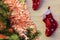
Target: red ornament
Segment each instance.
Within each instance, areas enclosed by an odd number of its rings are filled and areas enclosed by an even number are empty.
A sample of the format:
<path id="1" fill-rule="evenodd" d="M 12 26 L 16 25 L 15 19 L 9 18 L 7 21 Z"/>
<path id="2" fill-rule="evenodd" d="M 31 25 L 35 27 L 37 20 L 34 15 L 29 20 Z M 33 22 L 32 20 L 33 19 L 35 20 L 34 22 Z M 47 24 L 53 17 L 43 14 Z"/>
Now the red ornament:
<path id="1" fill-rule="evenodd" d="M 32 0 L 33 4 L 32 3 L 32 8 L 33 10 L 37 10 L 40 4 L 40 0 Z"/>
<path id="2" fill-rule="evenodd" d="M 46 30 L 45 33 L 47 37 L 51 36 L 54 32 L 56 29 L 58 25 L 55 19 L 54 19 L 50 10 L 50 7 L 48 7 L 48 9 L 43 15 L 43 20 L 46 26 Z"/>

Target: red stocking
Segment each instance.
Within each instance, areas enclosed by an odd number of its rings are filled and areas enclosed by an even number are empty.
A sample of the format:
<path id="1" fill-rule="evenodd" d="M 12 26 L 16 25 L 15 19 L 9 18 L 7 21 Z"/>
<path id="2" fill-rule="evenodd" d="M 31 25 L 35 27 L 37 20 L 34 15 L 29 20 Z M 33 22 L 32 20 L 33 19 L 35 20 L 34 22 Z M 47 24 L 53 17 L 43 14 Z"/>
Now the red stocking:
<path id="1" fill-rule="evenodd" d="M 51 11 L 50 12 L 50 7 L 48 7 L 48 10 L 44 13 L 43 18 L 43 20 L 46 26 L 46 31 L 45 32 L 46 36 L 51 36 L 54 32 L 56 29 L 58 24 L 57 23 L 53 17 Z"/>
<path id="2" fill-rule="evenodd" d="M 38 9 L 40 4 L 40 0 L 32 0 L 33 4 L 32 5 L 33 10 L 37 10 Z"/>

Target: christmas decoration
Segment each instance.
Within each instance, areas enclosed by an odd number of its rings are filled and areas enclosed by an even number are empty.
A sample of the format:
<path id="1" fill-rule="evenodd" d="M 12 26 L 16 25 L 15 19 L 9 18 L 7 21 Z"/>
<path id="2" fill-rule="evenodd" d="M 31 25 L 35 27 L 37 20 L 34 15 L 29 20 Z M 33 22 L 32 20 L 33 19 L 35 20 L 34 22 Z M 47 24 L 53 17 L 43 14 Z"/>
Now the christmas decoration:
<path id="1" fill-rule="evenodd" d="M 40 4 L 40 0 L 32 0 L 32 4 L 33 2 L 32 7 L 33 10 L 37 10 L 38 9 Z"/>
<path id="2" fill-rule="evenodd" d="M 11 33 L 14 33 L 14 31 L 19 35 L 18 37 L 20 37 L 20 40 L 33 40 L 37 36 L 39 35 L 39 33 L 36 27 L 36 25 L 31 20 L 25 0 L 3 0 L 3 2 L 7 5 L 8 8 L 10 13 L 9 20 L 10 20 L 10 27 L 12 27 L 12 29 L 10 28 L 8 30 Z M 14 31 L 13 30 L 14 30 Z"/>
<path id="3" fill-rule="evenodd" d="M 50 6 L 49 6 L 47 11 L 43 14 L 43 22 L 45 23 L 46 27 L 46 31 L 45 32 L 46 36 L 51 36 L 57 28 L 58 25 L 56 21 L 53 17 L 50 9 Z"/>

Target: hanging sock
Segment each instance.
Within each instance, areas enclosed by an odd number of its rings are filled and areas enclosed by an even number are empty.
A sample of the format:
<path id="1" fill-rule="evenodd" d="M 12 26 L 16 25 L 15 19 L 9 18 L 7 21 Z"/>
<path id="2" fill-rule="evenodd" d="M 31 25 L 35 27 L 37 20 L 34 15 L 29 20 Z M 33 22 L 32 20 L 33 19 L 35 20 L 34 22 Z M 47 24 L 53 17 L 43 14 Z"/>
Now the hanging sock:
<path id="1" fill-rule="evenodd" d="M 33 2 L 32 7 L 33 10 L 37 10 L 38 9 L 40 4 L 40 0 L 32 0 L 32 4 Z"/>
<path id="2" fill-rule="evenodd" d="M 56 21 L 53 17 L 50 9 L 50 6 L 49 6 L 47 11 L 43 14 L 43 22 L 45 23 L 46 27 L 45 35 L 48 37 L 52 35 L 56 29 L 58 25 Z"/>

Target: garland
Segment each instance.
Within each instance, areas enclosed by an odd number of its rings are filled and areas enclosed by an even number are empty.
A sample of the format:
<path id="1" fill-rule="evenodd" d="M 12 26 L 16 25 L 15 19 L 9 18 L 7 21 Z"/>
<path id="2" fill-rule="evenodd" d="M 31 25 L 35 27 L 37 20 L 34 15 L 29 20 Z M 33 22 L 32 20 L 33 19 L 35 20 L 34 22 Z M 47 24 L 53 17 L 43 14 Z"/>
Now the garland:
<path id="1" fill-rule="evenodd" d="M 7 15 L 9 15 L 9 10 L 7 6 L 1 1 L 3 0 L 0 0 L 0 21 L 7 27 L 4 29 L 0 30 L 0 34 L 3 34 L 9 37 L 5 40 L 24 40 L 24 38 L 23 37 L 19 37 L 17 33 L 15 32 L 13 28 L 11 28 L 9 19 Z M 28 38 L 29 36 L 29 40 L 33 40 L 35 37 L 39 36 L 40 32 L 37 30 L 37 32 L 33 35 L 32 36 L 31 32 L 33 29 L 32 28 L 28 28 L 27 31 L 26 35 L 27 35 Z M 0 38 L 0 40 L 4 40 L 6 39 Z M 10 27 L 12 30 L 13 31 L 10 30 L 9 32 Z M 22 1 L 23 3 L 23 0 Z M 11 34 L 11 32 L 12 32 L 12 33 Z"/>

